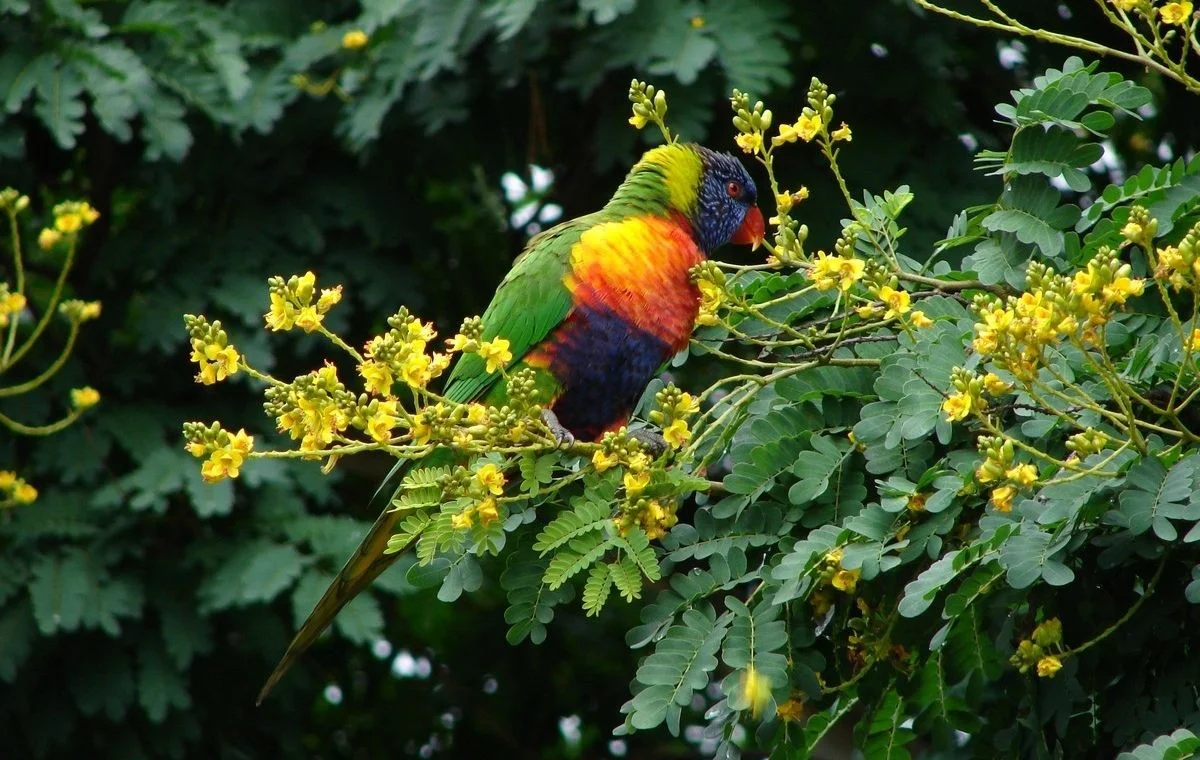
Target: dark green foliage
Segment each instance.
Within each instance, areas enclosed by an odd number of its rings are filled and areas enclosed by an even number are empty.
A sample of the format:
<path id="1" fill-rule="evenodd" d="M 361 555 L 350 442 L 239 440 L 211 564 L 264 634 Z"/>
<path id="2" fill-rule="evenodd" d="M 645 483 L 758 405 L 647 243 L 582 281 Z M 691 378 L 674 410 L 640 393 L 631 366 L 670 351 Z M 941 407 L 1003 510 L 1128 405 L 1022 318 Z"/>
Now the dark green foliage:
<path id="1" fill-rule="evenodd" d="M 938 238 L 951 265 L 962 257 L 986 284 L 1021 283 L 1031 245 L 1058 262 L 1081 263 L 1116 237 L 1130 203 L 1145 203 L 1172 240 L 1195 219 L 1198 161 L 1151 166 L 1130 138 L 1196 145 L 1196 105 L 1173 94 L 1146 123 L 1129 118 L 1162 85 L 1128 68 L 1129 82 L 1035 45 L 1016 72 L 995 66 L 995 38 L 917 15 L 905 1 L 862 6 L 785 2 L 594 0 L 218 3 L 0 0 L 0 182 L 29 192 L 40 212 L 64 197 L 86 197 L 103 213 L 69 285 L 79 297 L 104 301 L 104 317 L 52 389 L 59 396 L 86 378 L 104 400 L 81 424 L 45 441 L 0 441 L 0 464 L 26 474 L 43 492 L 36 505 L 0 514 L 0 733 L 14 756 L 211 757 L 413 756 L 426 743 L 451 756 L 569 756 L 557 719 L 581 714 L 585 752 L 602 757 L 624 701 L 628 729 L 710 723 L 724 757 L 736 757 L 735 726 L 757 735 L 737 689 L 749 664 L 770 678 L 775 703 L 855 676 L 826 636 L 852 614 L 841 598 L 823 628 L 806 603 L 825 553 L 840 545 L 866 587 L 900 598 L 894 629 L 916 663 L 887 663 L 859 682 L 808 705 L 815 716 L 785 734 L 800 758 L 841 721 L 856 722 L 868 757 L 908 757 L 914 732 L 954 757 L 1033 756 L 1042 731 L 1066 757 L 1133 747 L 1128 757 L 1188 757 L 1200 720 L 1190 686 L 1200 680 L 1193 646 L 1200 512 L 1184 491 L 1193 461 L 1139 464 L 1116 482 L 1083 479 L 1037 494 L 1049 507 L 983 519 L 977 539 L 960 543 L 953 529 L 968 508 L 971 467 L 951 454 L 966 447 L 936 411 L 970 329 L 962 304 L 941 296 L 919 301 L 937 328 L 846 350 L 885 361 L 880 369 L 821 367 L 777 381 L 747 407 L 717 477 L 731 493 L 689 506 L 658 551 L 637 531 L 615 538 L 592 501 L 555 511 L 538 499 L 551 463 L 523 467 L 541 543 L 511 542 L 501 560 L 463 553 L 414 576 L 459 599 L 451 608 L 407 583 L 405 561 L 338 617 L 332 635 L 262 710 L 249 708 L 274 659 L 373 516 L 361 512 L 388 462 L 347 463 L 329 478 L 310 466 L 260 461 L 233 485 L 204 486 L 177 433 L 186 419 L 264 420 L 252 434 L 271 436 L 249 382 L 202 394 L 192 382 L 180 313 L 217 315 L 257 366 L 287 374 L 312 368 L 312 342 L 264 337 L 265 277 L 313 269 L 348 293 L 336 330 L 364 337 L 402 302 L 447 328 L 482 307 L 523 241 L 507 229 L 498 176 L 533 161 L 557 169 L 554 198 L 570 216 L 597 208 L 642 145 L 627 124 L 623 92 L 631 76 L 652 77 L 671 92 L 671 125 L 687 137 L 733 150 L 723 113 L 732 85 L 772 101 L 778 119 L 799 109 L 810 72 L 835 84 L 856 137 L 843 166 L 852 184 L 877 192 L 907 184 L 914 199 L 904 210 L 906 266 L 923 267 Z M 1122 631 L 1031 691 L 1005 660 L 1039 608 L 1060 617 L 1077 642 L 1108 626 L 1143 593 L 1166 549 L 1172 552 L 1152 599 Z M 788 155 L 786 171 L 810 185 L 813 239 L 832 239 L 846 210 L 815 164 Z M 433 679 L 397 679 L 363 647 L 382 637 L 433 661 Z M 1128 370 L 1150 382 L 1174 359 L 1155 353 L 1156 316 L 1132 313 L 1122 329 L 1146 340 Z M 904 193 L 864 197 L 855 217 L 896 243 Z M 645 754 L 698 753 L 697 747 L 646 730 L 623 738 Z M 1129 168 L 1119 181 L 1089 171 L 1103 132 Z M 795 276 L 769 273 L 740 285 L 761 303 L 796 286 Z M 894 533 L 909 495 L 932 491 L 919 522 L 902 538 Z M 768 316 L 800 318 L 830 306 L 826 297 L 784 303 Z M 973 174 L 960 133 L 981 144 L 984 167 L 1015 180 Z M 361 27 L 372 39 L 360 52 L 341 48 L 342 34 Z M 334 80 L 344 94 L 313 95 L 292 78 L 301 73 L 312 87 Z M 716 369 L 698 361 L 681 372 L 697 386 Z M 35 258 L 28 276 L 44 292 L 51 268 Z M 966 747 L 952 750 L 952 726 L 974 735 Z M 345 696 L 335 707 L 319 695 L 332 682 Z M 21 411 L 49 416 L 45 399 Z M 763 743 L 785 735 L 776 721 Z"/>

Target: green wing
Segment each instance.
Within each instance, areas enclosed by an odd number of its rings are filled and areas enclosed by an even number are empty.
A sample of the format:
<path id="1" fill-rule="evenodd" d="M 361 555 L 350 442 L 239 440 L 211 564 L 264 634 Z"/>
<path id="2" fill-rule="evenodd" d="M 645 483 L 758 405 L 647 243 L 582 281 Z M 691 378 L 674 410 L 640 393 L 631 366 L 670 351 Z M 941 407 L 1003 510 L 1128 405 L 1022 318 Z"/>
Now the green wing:
<path id="1" fill-rule="evenodd" d="M 569 314 L 573 306 L 572 296 L 564 284 L 570 265 L 570 252 L 584 231 L 599 221 L 597 213 L 561 224 L 534 237 L 499 286 L 490 304 L 482 316 L 484 339 L 504 338 L 509 340 L 513 358 L 510 367 L 520 361 L 526 353 L 543 341 Z M 449 375 L 444 393 L 446 397 L 461 403 L 479 399 L 500 378 L 499 373 L 487 373 L 485 361 L 476 354 L 461 356 Z"/>

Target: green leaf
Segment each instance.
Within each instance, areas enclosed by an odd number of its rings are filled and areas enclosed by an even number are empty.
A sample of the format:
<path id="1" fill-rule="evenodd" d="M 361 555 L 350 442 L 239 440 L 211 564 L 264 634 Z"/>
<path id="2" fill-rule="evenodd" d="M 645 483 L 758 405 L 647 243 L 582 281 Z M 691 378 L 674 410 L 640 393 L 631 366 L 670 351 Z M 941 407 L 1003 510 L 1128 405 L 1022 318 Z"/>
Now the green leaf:
<path id="1" fill-rule="evenodd" d="M 589 572 L 589 576 L 585 584 L 582 597 L 582 606 L 585 612 L 589 617 L 599 615 L 608 597 L 613 585 L 613 578 L 608 563 L 596 563 Z M 640 573 L 636 573 L 636 567 L 634 569 L 640 586 Z"/>
<path id="2" fill-rule="evenodd" d="M 47 554 L 34 564 L 29 591 L 38 628 L 42 635 L 51 635 L 59 631 L 73 631 L 81 626 L 93 586 L 90 577 L 91 568 L 86 555 L 78 550 L 62 555 Z"/>
<path id="3" fill-rule="evenodd" d="M 35 620 L 30 602 L 22 600 L 21 602 L 0 607 L 0 681 L 10 684 L 14 682 L 22 666 L 32 650 L 36 633 Z"/>
<path id="4" fill-rule="evenodd" d="M 1150 529 L 1163 541 L 1173 541 L 1179 536 L 1170 519 L 1200 519 L 1200 504 L 1193 503 L 1194 481 L 1196 466 L 1200 458 L 1193 454 L 1178 461 L 1169 471 L 1153 456 L 1146 457 L 1129 469 L 1125 479 L 1125 486 L 1120 495 L 1119 508 L 1106 514 L 1105 521 L 1125 528 L 1135 535 L 1140 535 Z"/>
<path id="5" fill-rule="evenodd" d="M 580 499 L 573 510 L 560 513 L 556 518 L 546 525 L 538 535 L 533 548 L 543 555 L 555 550 L 573 540 L 590 532 L 601 530 L 612 520 L 612 508 L 609 504 L 596 501 L 589 501 Z"/>
<path id="6" fill-rule="evenodd" d="M 540 644 L 546 639 L 546 625 L 554 618 L 554 606 L 568 600 L 571 595 L 571 586 L 552 590 L 544 580 L 547 569 L 547 561 L 527 549 L 522 548 L 512 551 L 507 567 L 500 579 L 501 585 L 508 593 L 509 607 L 505 610 L 504 619 L 510 626 L 507 637 L 510 644 L 516 644 L 528 637 L 533 644 Z"/>
<path id="7" fill-rule="evenodd" d="M 1005 153 L 983 151 L 976 160 L 982 165 L 996 165 L 991 174 L 1040 174 L 1050 179 L 1061 178 L 1074 192 L 1085 192 L 1091 188 L 1091 181 L 1082 170 L 1099 160 L 1104 150 L 1098 143 L 1082 142 L 1072 131 L 1053 125 L 1046 129 L 1038 125 L 1019 129 L 1016 133 L 1009 151 Z"/>
<path id="8" fill-rule="evenodd" d="M 630 602 L 641 597 L 642 587 L 642 573 L 637 564 L 627 554 L 619 562 L 609 565 L 611 581 L 615 584 L 621 595 L 626 601 Z"/>
<path id="9" fill-rule="evenodd" d="M 1160 736 L 1154 739 L 1152 743 L 1142 744 L 1130 751 L 1121 753 L 1116 760 L 1186 760 L 1200 754 L 1200 738 L 1187 729 L 1180 728 L 1170 734 Z"/>
<path id="10" fill-rule="evenodd" d="M 997 210 L 985 217 L 981 223 L 984 228 L 994 232 L 1011 232 L 1021 242 L 1037 246 L 1045 257 L 1055 257 L 1064 250 L 1063 230 L 1070 227 L 1079 219 L 1079 209 L 1072 205 L 1057 205 L 1061 194 L 1046 182 L 1036 178 L 1019 176 L 1011 180 L 999 202 Z"/>
<path id="11" fill-rule="evenodd" d="M 673 735 L 679 735 L 681 708 L 689 704 L 693 693 L 708 686 L 709 675 L 718 665 L 716 654 L 727 632 L 732 616 L 728 612 L 716 618 L 696 610 L 686 610 L 681 617 L 679 624 L 671 626 L 650 655 L 640 665 L 635 676 L 637 683 L 644 687 L 623 710 L 629 712 L 631 725 L 637 729 L 651 729 L 665 722 Z"/>
<path id="12" fill-rule="evenodd" d="M 560 548 L 551 559 L 545 575 L 545 581 L 552 590 L 557 589 L 573 576 L 586 569 L 614 545 L 613 539 L 606 534 L 593 531 L 571 540 L 566 547 Z"/>
<path id="13" fill-rule="evenodd" d="M 146 642 L 138 651 L 138 662 L 137 683 L 139 703 L 152 723 L 160 723 L 164 721 L 171 708 L 184 709 L 190 707 L 191 701 L 186 682 L 182 674 L 171 666 L 161 646 Z"/>
<path id="14" fill-rule="evenodd" d="M 906 724 L 908 717 L 904 701 L 895 690 L 890 689 L 884 693 L 883 697 L 871 716 L 870 722 L 865 725 L 865 742 L 863 746 L 863 754 L 866 760 L 910 760 L 911 754 L 904 745 L 913 741 L 917 736 Z"/>
<path id="15" fill-rule="evenodd" d="M 810 450 L 800 452 L 795 463 L 792 467 L 792 472 L 800 478 L 788 491 L 788 500 L 794 505 L 805 505 L 826 492 L 833 477 L 844 464 L 853 451 L 852 445 L 845 439 L 835 439 L 820 435 L 809 438 Z"/>

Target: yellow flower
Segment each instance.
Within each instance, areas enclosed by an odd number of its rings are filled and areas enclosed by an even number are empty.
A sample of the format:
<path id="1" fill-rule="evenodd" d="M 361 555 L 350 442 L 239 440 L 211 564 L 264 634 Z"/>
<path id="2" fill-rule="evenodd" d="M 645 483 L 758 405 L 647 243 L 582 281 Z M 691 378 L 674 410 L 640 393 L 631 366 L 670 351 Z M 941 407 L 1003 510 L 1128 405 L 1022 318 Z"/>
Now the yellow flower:
<path id="1" fill-rule="evenodd" d="M 849 126 L 844 122 L 842 122 L 841 126 L 836 130 L 832 132 L 830 136 L 833 141 L 852 141 L 852 132 Z"/>
<path id="2" fill-rule="evenodd" d="M 689 22 L 692 28 L 698 29 L 703 27 L 706 25 L 706 21 L 704 17 L 698 15 L 691 18 Z"/>
<path id="3" fill-rule="evenodd" d="M 698 316 L 696 321 L 698 325 L 713 325 L 719 322 L 715 313 L 725 298 L 725 291 L 718 285 L 708 280 L 700 280 L 697 285 L 701 298 Z"/>
<path id="4" fill-rule="evenodd" d="M 472 403 L 467 405 L 467 413 L 466 420 L 469 424 L 476 425 L 482 424 L 486 422 L 488 418 L 488 412 L 487 407 L 479 403 Z"/>
<path id="5" fill-rule="evenodd" d="M 456 530 L 462 530 L 470 528 L 473 524 L 473 514 L 474 510 L 469 508 L 454 514 L 451 518 L 451 527 Z"/>
<path id="6" fill-rule="evenodd" d="M 1032 634 L 1032 638 L 1035 643 L 1044 648 L 1061 643 L 1062 639 L 1062 626 L 1061 621 L 1057 618 L 1051 618 L 1044 621 L 1035 628 Z"/>
<path id="7" fill-rule="evenodd" d="M 193 441 L 185 444 L 185 450 L 194 457 L 199 458 L 206 456 L 208 449 L 206 445 L 199 441 Z"/>
<path id="8" fill-rule="evenodd" d="M 464 351 L 471 341 L 464 334 L 458 333 L 446 342 L 450 351 L 459 352 Z"/>
<path id="9" fill-rule="evenodd" d="M 382 362 L 374 361 L 367 361 L 359 366 L 358 371 L 364 379 L 364 384 L 368 393 L 385 396 L 390 394 L 394 379 L 390 367 Z"/>
<path id="10" fill-rule="evenodd" d="M 26 297 L 21 293 L 10 293 L 0 300 L 0 314 L 5 316 L 22 311 L 25 307 L 27 302 Z"/>
<path id="11" fill-rule="evenodd" d="M 827 290 L 837 287 L 844 291 L 849 290 L 852 285 L 863 277 L 865 269 L 865 262 L 854 257 L 844 258 L 840 256 L 832 256 L 822 251 L 817 251 L 816 260 L 809 269 L 809 275 L 818 290 Z"/>
<path id="12" fill-rule="evenodd" d="M 36 488 L 30 484 L 23 482 L 17 484 L 13 494 L 13 499 L 20 504 L 29 504 L 35 502 L 38 496 L 38 492 Z"/>
<path id="13" fill-rule="evenodd" d="M 846 593 L 853 593 L 856 589 L 857 583 L 861 575 L 861 569 L 847 570 L 843 569 L 835 573 L 831 581 L 833 587 Z"/>
<path id="14" fill-rule="evenodd" d="M 1173 25 L 1185 26 L 1192 13 L 1193 7 L 1193 3 L 1189 1 L 1182 2 L 1169 2 L 1158 10 L 1163 23 Z"/>
<path id="15" fill-rule="evenodd" d="M 682 419 L 676 419 L 663 430 L 663 438 L 669 446 L 675 449 L 682 448 L 690 438 L 691 434 L 687 422 Z"/>
<path id="16" fill-rule="evenodd" d="M 1006 485 L 993 489 L 991 496 L 991 500 L 995 508 L 1001 512 L 1011 512 L 1012 506 L 1012 499 L 1016 492 L 1016 488 Z"/>
<path id="17" fill-rule="evenodd" d="M 17 482 L 16 472 L 4 470 L 0 472 L 0 489 L 11 489 Z"/>
<path id="18" fill-rule="evenodd" d="M 1197 352 L 1200 347 L 1200 328 L 1193 329 L 1192 333 L 1186 342 L 1186 347 L 1193 353 Z"/>
<path id="19" fill-rule="evenodd" d="M 356 30 L 347 31 L 343 36 L 341 44 L 343 48 L 350 50 L 357 50 L 366 46 L 369 41 L 368 35 L 362 30 L 354 29 Z"/>
<path id="20" fill-rule="evenodd" d="M 983 378 L 983 386 L 985 391 L 993 396 L 999 396 L 1005 394 L 1012 388 L 1011 384 L 1004 381 L 997 375 L 989 372 Z"/>
<path id="21" fill-rule="evenodd" d="M 290 330 L 295 324 L 296 308 L 291 305 L 283 294 L 272 292 L 270 296 L 270 309 L 264 316 L 267 327 L 273 331 Z"/>
<path id="22" fill-rule="evenodd" d="M 1062 667 L 1062 663 L 1059 657 L 1052 655 L 1048 655 L 1040 659 L 1037 664 L 1037 673 L 1039 677 L 1048 678 L 1052 678 Z"/>
<path id="23" fill-rule="evenodd" d="M 699 405 L 695 397 L 686 392 L 682 392 L 679 397 L 675 405 L 676 414 L 683 416 L 690 415 L 698 411 Z"/>
<path id="24" fill-rule="evenodd" d="M 84 223 L 83 217 L 79 212 L 67 211 L 55 217 L 55 226 L 56 230 L 62 233 L 69 234 L 77 232 L 81 229 Z"/>
<path id="25" fill-rule="evenodd" d="M 323 315 L 319 314 L 315 306 L 303 306 L 296 315 L 294 321 L 295 325 L 299 327 L 307 333 L 311 333 L 318 328 L 323 320 Z"/>
<path id="26" fill-rule="evenodd" d="M 824 557 L 825 563 L 836 566 L 841 564 L 843 556 L 842 548 L 835 547 L 827 552 Z"/>
<path id="27" fill-rule="evenodd" d="M 1005 475 L 1007 479 L 1024 487 L 1028 487 L 1037 481 L 1038 477 L 1037 467 L 1032 464 L 1021 464 L 1013 467 L 1006 471 Z"/>
<path id="28" fill-rule="evenodd" d="M 592 459 L 593 465 L 598 472 L 604 472 L 619 463 L 619 456 L 615 453 L 606 453 L 601 449 L 597 449 L 594 453 Z"/>
<path id="29" fill-rule="evenodd" d="M 44 228 L 39 234 L 37 241 L 39 246 L 43 250 L 50 250 L 60 242 L 62 238 L 62 234 L 58 230 L 50 228 Z"/>
<path id="30" fill-rule="evenodd" d="M 1143 227 L 1135 222 L 1131 221 L 1123 226 L 1120 232 L 1125 239 L 1131 242 L 1136 242 L 1142 236 L 1144 231 Z"/>
<path id="31" fill-rule="evenodd" d="M 642 471 L 637 473 L 631 472 L 626 472 L 623 477 L 623 483 L 627 492 L 631 496 L 635 496 L 643 491 L 649 483 L 651 474 L 647 471 Z"/>
<path id="32" fill-rule="evenodd" d="M 907 291 L 894 289 L 889 286 L 884 286 L 879 289 L 878 297 L 888 308 L 884 316 L 885 319 L 891 319 L 906 313 L 910 310 L 910 296 Z"/>
<path id="33" fill-rule="evenodd" d="M 811 141 L 820 131 L 822 124 L 821 120 L 815 113 L 810 115 L 802 115 L 795 124 L 795 129 L 799 137 L 806 142 Z"/>
<path id="34" fill-rule="evenodd" d="M 413 442 L 419 445 L 427 443 L 432 436 L 432 426 L 427 421 L 419 417 L 412 423 L 411 432 Z"/>
<path id="35" fill-rule="evenodd" d="M 497 503 L 494 498 L 489 497 L 482 502 L 476 507 L 475 511 L 479 518 L 481 524 L 486 525 L 498 521 L 500 517 Z"/>
<path id="36" fill-rule="evenodd" d="M 507 366 L 513 357 L 510 349 L 510 342 L 504 338 L 497 338 L 493 340 L 480 343 L 479 354 L 486 362 L 486 371 L 490 374 Z"/>
<path id="37" fill-rule="evenodd" d="M 927 328 L 933 325 L 934 321 L 923 312 L 918 310 L 913 312 L 910 318 L 913 326 L 919 329 Z"/>
<path id="38" fill-rule="evenodd" d="M 741 695 L 749 707 L 753 717 L 757 719 L 771 700 L 771 682 L 752 665 L 745 671 L 741 685 Z"/>
<path id="39" fill-rule="evenodd" d="M 323 313 L 327 312 L 330 308 L 340 302 L 342 295 L 342 286 L 339 285 L 334 288 L 323 289 L 318 299 L 316 306 L 318 312 Z"/>
<path id="40" fill-rule="evenodd" d="M 392 438 L 392 431 L 398 423 L 396 415 L 396 404 L 392 401 L 378 403 L 375 411 L 368 419 L 366 425 L 366 431 L 376 442 L 384 442 Z"/>
<path id="41" fill-rule="evenodd" d="M 735 138 L 735 142 L 745 153 L 752 154 L 758 152 L 762 147 L 763 143 L 762 134 L 758 132 L 738 134 Z"/>
<path id="42" fill-rule="evenodd" d="M 975 406 L 974 400 L 970 395 L 961 392 L 957 392 L 950 395 L 943 403 L 941 408 L 946 413 L 947 417 L 950 421 L 960 421 L 964 419 L 971 413 Z"/>
<path id="43" fill-rule="evenodd" d="M 401 376 L 405 383 L 414 388 L 422 388 L 426 386 L 431 378 L 430 366 L 432 361 L 429 356 L 423 353 L 413 353 L 405 361 L 401 368 Z"/>
<path id="44" fill-rule="evenodd" d="M 1105 300 L 1109 302 L 1123 305 L 1129 296 L 1141 296 L 1144 291 L 1144 279 L 1132 279 L 1127 276 L 1119 276 L 1101 290 Z"/>
<path id="45" fill-rule="evenodd" d="M 233 436 L 228 444 L 212 451 L 208 460 L 204 462 L 201 468 L 201 474 L 205 481 L 212 483 L 227 478 L 237 478 L 241 468 L 253 447 L 253 438 L 245 433 L 244 429 Z"/>
<path id="46" fill-rule="evenodd" d="M 649 467 L 651 461 L 649 456 L 641 451 L 629 457 L 628 468 L 634 472 L 641 472 Z"/>
<path id="47" fill-rule="evenodd" d="M 214 344 L 207 344 L 204 350 L 205 357 L 217 367 L 215 378 L 219 381 L 237 373 L 239 369 L 239 354 L 233 346 L 218 347 Z"/>
<path id="48" fill-rule="evenodd" d="M 98 318 L 101 314 L 102 306 L 101 302 L 97 301 L 84 303 L 79 313 L 79 318 L 81 322 L 88 321 Z"/>
<path id="49" fill-rule="evenodd" d="M 406 330 L 409 339 L 415 341 L 422 341 L 422 351 L 425 344 L 437 336 L 432 323 L 421 323 L 418 319 L 408 323 Z"/>
<path id="50" fill-rule="evenodd" d="M 475 474 L 475 479 L 485 491 L 495 495 L 499 495 L 503 493 L 503 489 L 506 482 L 506 478 L 501 469 L 495 463 L 486 463 Z"/>
<path id="51" fill-rule="evenodd" d="M 91 387 L 84 387 L 71 390 L 70 395 L 73 407 L 81 410 L 89 408 L 96 405 L 100 400 L 100 395 L 98 391 Z"/>
<path id="52" fill-rule="evenodd" d="M 646 126 L 649 122 L 648 116 L 635 112 L 627 122 L 639 130 Z"/>
<path id="53" fill-rule="evenodd" d="M 777 707 L 776 716 L 785 723 L 792 722 L 798 722 L 802 720 L 805 714 L 805 707 L 803 701 L 792 698 Z"/>

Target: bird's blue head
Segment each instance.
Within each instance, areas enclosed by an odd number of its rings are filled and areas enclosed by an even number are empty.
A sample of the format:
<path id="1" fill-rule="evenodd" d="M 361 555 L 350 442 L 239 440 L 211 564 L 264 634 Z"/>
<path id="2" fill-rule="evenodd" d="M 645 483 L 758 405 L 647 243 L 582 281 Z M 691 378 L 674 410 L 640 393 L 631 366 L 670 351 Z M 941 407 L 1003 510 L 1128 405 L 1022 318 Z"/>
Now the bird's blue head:
<path id="1" fill-rule="evenodd" d="M 703 250 L 710 252 L 727 243 L 758 245 L 763 239 L 765 228 L 762 214 L 757 205 L 757 192 L 755 184 L 740 160 L 726 153 L 719 153 L 697 145 L 693 145 L 701 161 L 701 173 L 694 211 L 690 215 L 697 241 Z"/>

